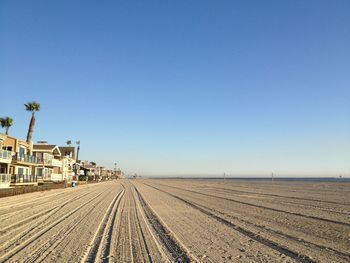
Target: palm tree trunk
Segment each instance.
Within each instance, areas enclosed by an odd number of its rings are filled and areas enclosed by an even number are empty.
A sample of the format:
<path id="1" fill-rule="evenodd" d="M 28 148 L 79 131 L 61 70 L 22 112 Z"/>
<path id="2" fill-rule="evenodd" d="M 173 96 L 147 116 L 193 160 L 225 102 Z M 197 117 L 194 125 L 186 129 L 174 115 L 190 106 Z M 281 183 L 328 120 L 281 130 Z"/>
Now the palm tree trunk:
<path id="1" fill-rule="evenodd" d="M 9 131 L 9 127 L 6 127 L 6 133 L 4 134 L 8 135 Z"/>
<path id="2" fill-rule="evenodd" d="M 32 141 L 32 137 L 34 129 L 35 123 L 35 112 L 32 112 L 32 116 L 29 127 L 27 135 L 27 142 L 29 145 Z"/>

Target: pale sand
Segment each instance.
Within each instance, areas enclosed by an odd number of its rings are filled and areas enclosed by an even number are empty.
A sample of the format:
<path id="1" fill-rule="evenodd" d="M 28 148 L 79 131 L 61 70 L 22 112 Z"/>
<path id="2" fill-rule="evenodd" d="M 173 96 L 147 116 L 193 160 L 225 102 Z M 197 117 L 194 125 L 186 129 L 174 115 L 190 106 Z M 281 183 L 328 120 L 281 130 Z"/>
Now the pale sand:
<path id="1" fill-rule="evenodd" d="M 350 183 L 318 183 L 250 181 L 182 180 L 124 180 L 28 194 L 0 199 L 0 262 L 187 262 L 191 261 L 206 262 L 350 262 Z"/>

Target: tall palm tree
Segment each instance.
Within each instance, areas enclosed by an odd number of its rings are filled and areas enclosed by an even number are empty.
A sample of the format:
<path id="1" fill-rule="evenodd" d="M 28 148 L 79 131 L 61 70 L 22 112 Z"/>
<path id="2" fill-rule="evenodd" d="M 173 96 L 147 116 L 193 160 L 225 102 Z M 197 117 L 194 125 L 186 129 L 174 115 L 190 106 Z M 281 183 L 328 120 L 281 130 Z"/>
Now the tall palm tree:
<path id="1" fill-rule="evenodd" d="M 28 130 L 27 137 L 27 142 L 29 145 L 32 141 L 32 137 L 34 129 L 35 123 L 35 112 L 40 110 L 40 104 L 34 101 L 26 104 L 24 104 L 26 111 L 28 111 L 32 113 L 32 115 L 30 123 Z"/>
<path id="2" fill-rule="evenodd" d="M 9 117 L 3 117 L 5 118 L 0 118 L 0 123 L 1 127 L 6 129 L 6 135 L 8 135 L 9 129 L 13 124 L 13 119 Z"/>
<path id="3" fill-rule="evenodd" d="M 79 160 L 78 156 L 79 158 L 80 144 L 80 140 L 78 141 L 76 141 L 77 147 L 78 145 L 77 149 L 77 153 L 76 160 Z"/>
<path id="4" fill-rule="evenodd" d="M 66 143 L 68 146 L 71 146 L 72 142 L 71 140 L 67 140 Z"/>

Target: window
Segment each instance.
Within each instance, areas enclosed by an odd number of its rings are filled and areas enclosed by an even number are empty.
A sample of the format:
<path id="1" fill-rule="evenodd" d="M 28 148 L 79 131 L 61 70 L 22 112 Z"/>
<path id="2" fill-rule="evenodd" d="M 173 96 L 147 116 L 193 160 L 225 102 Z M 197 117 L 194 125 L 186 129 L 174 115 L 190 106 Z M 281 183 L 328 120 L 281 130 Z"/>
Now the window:
<path id="1" fill-rule="evenodd" d="M 2 165 L 0 162 L 0 173 L 2 174 L 6 174 L 7 172 L 7 165 Z"/>
<path id="2" fill-rule="evenodd" d="M 36 175 L 38 176 L 42 176 L 43 174 L 43 168 L 36 168 Z"/>
<path id="3" fill-rule="evenodd" d="M 24 168 L 19 167 L 18 170 L 18 175 L 24 175 Z"/>
<path id="4" fill-rule="evenodd" d="M 12 151 L 12 146 L 2 146 L 2 148 L 3 150 Z"/>
<path id="5" fill-rule="evenodd" d="M 19 151 L 20 156 L 24 156 L 26 153 L 26 148 L 22 146 L 20 146 Z"/>

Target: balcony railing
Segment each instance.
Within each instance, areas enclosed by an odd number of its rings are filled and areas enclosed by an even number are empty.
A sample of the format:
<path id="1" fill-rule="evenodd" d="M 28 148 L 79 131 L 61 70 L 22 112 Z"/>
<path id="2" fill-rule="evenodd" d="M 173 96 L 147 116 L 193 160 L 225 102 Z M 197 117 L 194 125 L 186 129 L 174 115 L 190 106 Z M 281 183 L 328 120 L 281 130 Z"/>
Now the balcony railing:
<path id="1" fill-rule="evenodd" d="M 36 157 L 39 163 L 45 166 L 51 166 L 62 167 L 62 160 L 55 159 L 53 156 L 45 153 L 44 154 L 42 158 Z"/>
<path id="2" fill-rule="evenodd" d="M 11 175 L 9 174 L 0 174 L 0 184 L 4 184 L 12 182 L 11 181 Z"/>
<path id="3" fill-rule="evenodd" d="M 41 163 L 41 160 L 37 157 L 32 155 L 22 154 L 17 153 L 13 156 L 13 160 L 20 162 L 35 163 L 35 164 L 40 163 Z"/>
<path id="4" fill-rule="evenodd" d="M 44 158 L 42 161 L 43 164 L 46 165 L 52 165 L 52 159 Z"/>
<path id="5" fill-rule="evenodd" d="M 11 178 L 11 183 L 24 183 L 37 182 L 37 177 L 33 175 L 24 175 L 19 174 L 17 175 L 12 175 Z"/>
<path id="6" fill-rule="evenodd" d="M 41 160 L 44 165 L 52 165 L 52 163 L 53 155 L 46 153 L 43 154 L 43 159 Z"/>
<path id="7" fill-rule="evenodd" d="M 52 159 L 52 166 L 54 166 L 62 168 L 62 161 L 57 159 Z"/>
<path id="8" fill-rule="evenodd" d="M 10 160 L 12 156 L 12 152 L 11 151 L 3 150 L 0 149 L 0 158 Z"/>

